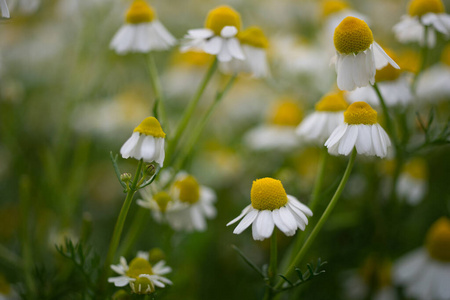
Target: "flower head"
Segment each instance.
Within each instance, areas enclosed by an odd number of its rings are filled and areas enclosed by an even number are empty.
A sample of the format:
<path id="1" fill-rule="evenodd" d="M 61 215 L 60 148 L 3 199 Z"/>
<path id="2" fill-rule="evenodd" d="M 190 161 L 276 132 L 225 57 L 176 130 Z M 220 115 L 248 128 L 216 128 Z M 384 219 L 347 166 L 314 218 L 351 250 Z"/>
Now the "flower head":
<path id="1" fill-rule="evenodd" d="M 409 4 L 408 11 L 409 15 L 412 16 L 422 16 L 428 13 L 433 13 L 437 14 L 446 12 L 443 4 L 441 0 L 411 0 Z"/>
<path id="2" fill-rule="evenodd" d="M 226 5 L 222 5 L 213 9 L 209 11 L 205 23 L 205 28 L 209 29 L 213 31 L 215 35 L 220 35 L 223 28 L 229 26 L 236 28 L 239 32 L 241 28 L 241 18 L 239 13 L 232 8 Z"/>
<path id="3" fill-rule="evenodd" d="M 300 107 L 297 102 L 292 100 L 288 98 L 287 99 L 283 98 L 275 104 L 270 112 L 269 117 L 269 123 L 274 125 L 285 126 L 297 126 L 301 121 L 303 117 L 303 111 Z"/>
<path id="4" fill-rule="evenodd" d="M 338 52 L 342 54 L 347 54 L 356 53 L 367 50 L 373 42 L 373 37 L 372 32 L 368 26 L 364 21 L 357 18 L 349 16 L 342 21 L 335 30 L 334 37 L 334 41 L 335 47 Z"/>
<path id="5" fill-rule="evenodd" d="M 154 11 L 152 7 L 144 0 L 135 0 L 130 7 L 126 14 L 126 23 L 132 24 L 147 23 L 152 22 L 156 16 Z"/>
<path id="6" fill-rule="evenodd" d="M 247 28 L 243 31 L 239 33 L 238 38 L 243 45 L 248 45 L 257 48 L 268 48 L 269 44 L 268 40 L 261 28 L 260 28 L 256 26 L 252 26 Z"/>
<path id="7" fill-rule="evenodd" d="M 345 1 L 337 0 L 325 0 L 327 1 L 322 1 L 322 16 L 325 18 L 331 15 L 342 11 L 350 8 L 349 4 Z"/>
<path id="8" fill-rule="evenodd" d="M 426 238 L 426 248 L 429 254 L 432 258 L 442 262 L 450 263 L 450 219 L 443 217 L 435 222 L 431 227 L 428 232 Z"/>

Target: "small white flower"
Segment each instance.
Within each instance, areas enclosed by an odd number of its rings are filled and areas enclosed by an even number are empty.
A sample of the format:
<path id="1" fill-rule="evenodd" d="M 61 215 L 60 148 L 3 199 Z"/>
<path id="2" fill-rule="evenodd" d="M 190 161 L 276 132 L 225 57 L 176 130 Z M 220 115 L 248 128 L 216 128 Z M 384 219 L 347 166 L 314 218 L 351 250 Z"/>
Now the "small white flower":
<path id="1" fill-rule="evenodd" d="M 158 120 L 153 117 L 148 117 L 135 129 L 132 135 L 124 144 L 119 151 L 124 159 L 131 157 L 139 160 L 141 159 L 145 162 L 151 162 L 156 161 L 162 168 L 165 156 L 164 145 L 165 135 Z"/>
<path id="2" fill-rule="evenodd" d="M 126 17 L 126 24 L 124 24 L 114 36 L 110 44 L 110 48 L 114 50 L 121 55 L 131 52 L 146 53 L 153 50 L 167 50 L 176 43 L 175 39 L 161 23 L 156 19 L 154 10 L 149 6 L 145 0 L 135 0 L 128 11 Z"/>
<path id="3" fill-rule="evenodd" d="M 380 69 L 389 64 L 398 69 L 399 67 L 374 40 L 371 30 L 364 21 L 354 17 L 346 17 L 336 28 L 334 35 L 334 42 L 336 49 L 336 54 L 331 63 L 335 63 L 335 67 L 337 74 L 337 82 L 339 89 L 351 91 L 358 87 L 366 86 L 375 82 L 375 77 L 376 69 Z"/>
<path id="4" fill-rule="evenodd" d="M 311 210 L 291 195 L 287 195 L 280 181 L 270 178 L 263 178 L 254 181 L 251 190 L 251 204 L 244 209 L 239 216 L 228 223 L 227 226 L 235 223 L 241 220 L 237 227 L 233 231 L 234 234 L 240 234 L 252 224 L 252 235 L 254 240 L 263 240 L 271 236 L 275 226 L 286 235 L 290 236 L 294 235 L 297 229 L 304 230 L 308 222 L 307 216 L 312 216 L 313 214 Z"/>
<path id="5" fill-rule="evenodd" d="M 217 55 L 217 59 L 221 62 L 230 62 L 233 58 L 241 60 L 245 59 L 239 40 L 236 37 L 240 29 L 241 25 L 240 15 L 234 10 L 228 6 L 219 6 L 209 12 L 205 26 L 207 28 L 189 30 L 184 42 L 180 50 L 183 52 L 190 50 L 199 50 L 213 55 Z"/>
<path id="6" fill-rule="evenodd" d="M 333 155 L 349 155 L 355 147 L 358 154 L 362 154 L 370 156 L 377 156 L 382 158 L 387 156 L 391 146 L 391 142 L 388 135 L 384 130 L 377 122 L 377 112 L 370 107 L 370 105 L 364 102 L 355 102 L 348 107 L 344 114 L 344 123 L 335 129 L 329 138 L 325 143 L 329 153 Z"/>
<path id="7" fill-rule="evenodd" d="M 431 102 L 435 102 L 446 99 L 450 97 L 450 45 L 447 45 L 442 52 L 441 62 L 438 63 L 430 67 L 420 74 L 417 80 L 416 93 L 419 99 Z"/>
<path id="8" fill-rule="evenodd" d="M 9 10 L 7 5 L 6 0 L 0 0 L 0 8 L 2 15 L 3 18 L 10 18 L 10 15 Z"/>
<path id="9" fill-rule="evenodd" d="M 405 199 L 408 203 L 412 205 L 416 205 L 422 200 L 426 193 L 428 184 L 427 183 L 428 171 L 426 163 L 423 159 L 415 158 L 406 164 L 403 171 L 399 176 L 398 183 L 396 189 L 397 194 L 400 198 Z"/>

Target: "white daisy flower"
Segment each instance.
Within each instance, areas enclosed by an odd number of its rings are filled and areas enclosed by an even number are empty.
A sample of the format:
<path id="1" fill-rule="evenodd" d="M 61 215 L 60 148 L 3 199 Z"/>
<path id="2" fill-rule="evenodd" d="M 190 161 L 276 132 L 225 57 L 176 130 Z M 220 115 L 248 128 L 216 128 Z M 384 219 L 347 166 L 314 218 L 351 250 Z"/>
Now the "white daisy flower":
<path id="1" fill-rule="evenodd" d="M 370 107 L 370 105 L 364 102 L 355 102 L 348 107 L 344 114 L 344 123 L 335 129 L 331 135 L 325 143 L 329 153 L 333 155 L 349 155 L 355 146 L 358 154 L 362 154 L 370 156 L 377 156 L 383 158 L 387 156 L 391 146 L 391 142 L 387 134 L 377 121 L 377 112 Z"/>
<path id="2" fill-rule="evenodd" d="M 403 171 L 399 176 L 398 183 L 396 189 L 397 194 L 401 199 L 405 199 L 408 203 L 412 205 L 416 205 L 422 200 L 425 195 L 427 191 L 428 183 L 427 185 L 428 171 L 427 164 L 423 159 L 419 158 L 415 158 L 406 164 Z"/>
<path id="3" fill-rule="evenodd" d="M 215 217 L 217 212 L 214 203 L 216 200 L 216 194 L 212 189 L 200 185 L 194 177 L 183 172 L 178 174 L 172 187 L 169 192 L 161 191 L 151 194 L 148 189 L 142 193 L 143 200 L 138 200 L 138 205 L 150 209 L 155 220 L 161 223 L 167 221 L 174 230 L 191 232 L 194 231 L 205 231 L 207 227 L 206 219 L 211 219 Z"/>
<path id="4" fill-rule="evenodd" d="M 330 137 L 331 133 L 340 125 L 344 123 L 344 112 L 347 108 L 348 104 L 345 99 L 342 92 L 333 92 L 325 95 L 315 106 L 315 112 L 307 116 L 299 125 L 296 130 L 297 135 L 304 140 L 322 146 L 326 140 Z"/>
<path id="5" fill-rule="evenodd" d="M 0 7 L 1 13 L 3 18 L 10 18 L 10 15 L 9 10 L 7 5 L 6 0 L 0 0 Z"/>
<path id="6" fill-rule="evenodd" d="M 304 230 L 308 222 L 307 216 L 313 216 L 312 211 L 294 197 L 286 194 L 281 181 L 270 178 L 263 178 L 254 181 L 251 190 L 251 204 L 246 207 L 239 216 L 227 224 L 228 226 L 241 220 L 237 227 L 233 231 L 234 234 L 240 234 L 252 224 L 252 234 L 254 240 L 263 240 L 271 236 L 275 226 L 286 235 L 290 236 L 294 235 L 297 229 Z"/>
<path id="7" fill-rule="evenodd" d="M 138 160 L 142 159 L 146 162 L 151 162 L 156 161 L 162 168 L 165 156 L 164 145 L 165 135 L 158 120 L 153 117 L 147 117 L 140 125 L 135 128 L 133 133 L 129 139 L 123 145 L 120 150 L 122 157 L 126 159 L 130 157 L 134 158 Z"/>
<path id="8" fill-rule="evenodd" d="M 432 225 L 427 234 L 425 246 L 414 251 L 406 255 L 398 260 L 394 267 L 393 277 L 395 282 L 404 287 L 406 296 L 421 300 L 450 300 L 450 219 L 442 217 Z"/>
<path id="9" fill-rule="evenodd" d="M 411 0 L 409 4 L 409 14 L 402 16 L 402 20 L 393 27 L 396 37 L 401 43 L 418 42 L 421 46 L 425 45 L 425 27 L 429 26 L 427 37 L 427 46 L 433 48 L 436 43 L 436 30 L 448 37 L 450 36 L 450 15 L 445 13 L 445 8 L 441 0 Z"/>
<path id="10" fill-rule="evenodd" d="M 167 50 L 176 43 L 176 40 L 160 22 L 156 19 L 156 15 L 152 7 L 144 0 L 134 0 L 126 15 L 126 24 L 122 26 L 113 38 L 110 44 L 110 48 L 116 51 L 117 54 L 123 55 L 130 52 L 147 53 L 153 50 Z"/>
<path id="11" fill-rule="evenodd" d="M 372 32 L 366 23 L 362 20 L 351 16 L 345 18 L 336 28 L 334 35 L 334 43 L 336 50 L 336 55 L 332 61 L 335 65 L 337 76 L 337 83 L 340 90 L 353 90 L 358 87 L 366 86 L 375 82 L 375 77 L 376 69 L 380 69 L 389 64 L 398 69 L 399 67 L 380 46 L 374 41 Z"/>
<path id="12" fill-rule="evenodd" d="M 205 28 L 189 30 L 187 35 L 185 35 L 185 40 L 180 50 L 183 52 L 190 50 L 199 50 L 216 56 L 220 62 L 227 62 L 235 58 L 235 59 L 244 60 L 246 56 L 244 54 L 237 36 L 241 28 L 241 19 L 239 13 L 230 7 L 228 6 L 219 6 L 209 12 L 205 24 Z"/>
<path id="13" fill-rule="evenodd" d="M 155 287 L 164 288 L 166 284 L 173 284 L 170 280 L 163 276 L 171 272 L 171 268 L 165 265 L 165 261 L 162 260 L 152 266 L 149 261 L 148 252 L 143 252 L 139 251 L 137 257 L 132 260 L 129 265 L 124 257 L 120 257 L 120 264 L 116 265 L 111 265 L 111 269 L 122 276 L 108 278 L 108 282 L 113 283 L 117 287 L 121 287 L 129 285 L 134 293 L 139 294 L 149 294 L 155 292 Z"/>

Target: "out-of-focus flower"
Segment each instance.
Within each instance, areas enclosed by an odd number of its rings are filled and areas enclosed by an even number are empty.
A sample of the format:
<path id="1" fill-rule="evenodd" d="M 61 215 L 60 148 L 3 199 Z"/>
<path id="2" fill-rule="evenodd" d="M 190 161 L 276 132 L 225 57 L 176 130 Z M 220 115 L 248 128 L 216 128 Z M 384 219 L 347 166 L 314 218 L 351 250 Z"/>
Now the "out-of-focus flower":
<path id="1" fill-rule="evenodd" d="M 197 231 L 203 231 L 207 229 L 206 219 L 213 219 L 216 215 L 216 210 L 214 206 L 216 199 L 216 194 L 212 189 L 200 185 L 194 177 L 185 173 L 179 173 L 169 193 L 161 190 L 153 195 L 147 191 L 141 193 L 144 199 L 137 202 L 140 206 L 150 209 L 154 218 L 159 222 L 166 220 L 173 229 L 180 231 L 184 230 L 188 232 Z"/>
<path id="2" fill-rule="evenodd" d="M 120 264 L 116 265 L 111 265 L 112 270 L 121 275 L 121 276 L 108 278 L 108 282 L 112 283 L 119 288 L 129 284 L 133 292 L 137 294 L 149 294 L 155 292 L 155 286 L 159 288 L 164 288 L 166 284 L 173 284 L 170 280 L 163 276 L 171 272 L 171 268 L 165 265 L 165 261 L 162 260 L 152 266 L 149 261 L 149 257 L 148 252 L 143 252 L 139 251 L 137 256 L 131 261 L 129 265 L 124 257 L 120 257 Z"/>
<path id="3" fill-rule="evenodd" d="M 344 112 L 347 108 L 348 104 L 344 98 L 343 92 L 332 92 L 325 95 L 315 106 L 315 111 L 304 119 L 296 129 L 296 133 L 303 139 L 308 142 L 311 142 L 318 145 L 322 145 L 330 136 L 335 129 L 344 122 Z"/>
<path id="4" fill-rule="evenodd" d="M 187 35 L 185 35 L 185 41 L 180 50 L 183 52 L 189 50 L 199 50 L 216 56 L 220 62 L 227 62 L 233 59 L 233 58 L 241 60 L 245 59 L 245 56 L 243 52 L 237 36 L 241 28 L 241 18 L 238 12 L 228 6 L 223 5 L 211 10 L 208 14 L 205 24 L 205 28 L 189 30 Z"/>
<path id="5" fill-rule="evenodd" d="M 0 7 L 3 19 L 4 18 L 10 18 L 10 15 L 9 10 L 7 5 L 6 0 L 0 0 Z"/>
<path id="6" fill-rule="evenodd" d="M 346 17 L 336 28 L 334 35 L 334 43 L 336 50 L 336 55 L 333 59 L 336 68 L 337 76 L 337 83 L 340 90 L 353 90 L 357 87 L 362 87 L 375 82 L 375 76 L 376 70 L 385 67 L 388 63 L 399 70 L 399 67 L 379 45 L 374 41 L 372 32 L 368 26 L 364 21 L 354 17 Z"/>
<path id="7" fill-rule="evenodd" d="M 164 143 L 166 134 L 164 133 L 158 120 L 153 117 L 148 117 L 138 126 L 135 128 L 132 135 L 124 144 L 119 151 L 124 159 L 131 157 L 138 160 L 142 159 L 146 162 L 151 162 L 156 161 L 162 168 L 165 156 Z"/>
<path id="8" fill-rule="evenodd" d="M 434 47 L 436 42 L 436 31 L 450 37 L 450 15 L 445 13 L 445 8 L 441 0 L 411 0 L 409 4 L 408 15 L 402 16 L 402 20 L 392 28 L 398 40 L 403 43 L 412 42 L 418 42 L 422 47 L 425 43 L 425 27 L 429 27 L 427 34 L 427 43 L 428 47 Z"/>
<path id="9" fill-rule="evenodd" d="M 329 138 L 325 143 L 329 153 L 335 155 L 349 155 L 355 146 L 358 154 L 362 154 L 370 156 L 377 156 L 383 158 L 388 155 L 388 150 L 391 146 L 391 142 L 387 134 L 377 121 L 377 112 L 370 107 L 370 105 L 364 102 L 355 102 L 348 107 L 344 114 L 344 123 L 335 129 Z"/>
<path id="10" fill-rule="evenodd" d="M 404 169 L 399 178 L 397 186 L 397 193 L 400 198 L 404 198 L 409 204 L 414 205 L 418 204 L 423 198 L 427 190 L 428 182 L 427 184 L 428 174 L 428 170 L 426 162 L 420 158 L 414 158 L 409 162 L 405 165 Z"/>
<path id="11" fill-rule="evenodd" d="M 450 299 L 450 221 L 447 217 L 442 217 L 435 222 L 428 231 L 426 238 L 425 247 L 420 248 L 400 258 L 394 266 L 394 281 L 404 287 L 406 296 L 421 300 L 445 300 Z"/>
<path id="12" fill-rule="evenodd" d="M 413 98 L 411 90 L 410 77 L 408 73 L 403 73 L 389 64 L 384 67 L 376 71 L 375 80 L 377 83 L 380 91 L 383 96 L 387 106 L 395 106 L 402 105 L 406 106 L 412 102 Z M 373 106 L 379 106 L 380 102 L 374 89 L 370 86 L 364 86 L 366 87 L 361 87 L 349 93 L 347 99 L 351 102 L 361 101 L 361 99 Z M 386 52 L 392 58 L 396 59 L 395 53 L 387 49 Z"/>
<path id="13" fill-rule="evenodd" d="M 10 6 L 9 7 L 13 12 L 17 10 L 18 11 L 23 14 L 28 15 L 32 14 L 37 11 L 40 5 L 41 1 L 42 0 L 14 0 L 10 2 Z"/>
<path id="14" fill-rule="evenodd" d="M 312 216 L 313 214 L 311 210 L 291 195 L 287 195 L 281 181 L 271 178 L 263 178 L 254 181 L 251 190 L 251 204 L 246 207 L 239 216 L 228 223 L 227 226 L 235 223 L 242 219 L 233 232 L 235 234 L 240 234 L 252 224 L 252 234 L 254 240 L 263 240 L 271 236 L 275 226 L 286 235 L 290 236 L 294 235 L 297 229 L 304 230 L 308 222 L 307 216 Z"/>
<path id="15" fill-rule="evenodd" d="M 268 124 L 256 127 L 247 132 L 244 138 L 245 143 L 252 149 L 257 150 L 267 150 L 274 149 L 287 151 L 291 150 L 299 145 L 298 137 L 295 132 L 296 127 L 301 121 L 303 117 L 303 111 L 297 102 L 289 98 L 281 98 L 270 110 Z"/>
<path id="16" fill-rule="evenodd" d="M 156 15 L 152 7 L 144 0 L 134 0 L 134 1 L 126 14 L 126 24 L 122 26 L 113 38 L 110 44 L 110 48 L 114 50 L 121 55 L 131 52 L 146 53 L 153 50 L 164 50 L 168 49 L 176 43 L 175 39 L 161 23 L 156 19 Z"/>

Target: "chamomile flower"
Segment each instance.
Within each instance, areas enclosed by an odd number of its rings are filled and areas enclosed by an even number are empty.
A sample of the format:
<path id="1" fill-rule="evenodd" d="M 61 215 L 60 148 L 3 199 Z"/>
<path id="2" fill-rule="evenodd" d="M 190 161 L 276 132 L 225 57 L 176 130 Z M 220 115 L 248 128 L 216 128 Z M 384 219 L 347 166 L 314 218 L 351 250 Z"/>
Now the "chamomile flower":
<path id="1" fill-rule="evenodd" d="M 423 159 L 419 158 L 415 158 L 407 163 L 404 168 L 403 172 L 400 174 L 397 186 L 396 191 L 399 197 L 406 200 L 409 204 L 414 205 L 418 204 L 423 198 L 427 190 L 428 169 L 426 163 Z"/>
<path id="2" fill-rule="evenodd" d="M 294 235 L 297 229 L 304 230 L 308 222 L 307 216 L 312 216 L 313 214 L 311 210 L 291 195 L 287 195 L 281 181 L 271 178 L 263 178 L 254 181 L 251 190 L 251 204 L 246 207 L 239 216 L 227 224 L 228 226 L 241 220 L 237 227 L 233 231 L 234 234 L 240 234 L 252 224 L 252 234 L 254 240 L 263 240 L 271 236 L 275 226 L 286 235 L 290 236 Z"/>
<path id="3" fill-rule="evenodd" d="M 9 10 L 7 5 L 6 0 L 0 0 L 0 4 L 1 16 L 4 18 L 10 18 L 10 15 Z"/>
<path id="4" fill-rule="evenodd" d="M 334 43 L 336 50 L 336 55 L 333 59 L 337 74 L 337 82 L 339 89 L 351 91 L 358 87 L 366 86 L 375 82 L 375 77 L 376 69 L 380 69 L 389 64 L 398 69 L 400 68 L 373 39 L 372 31 L 364 21 L 354 17 L 346 17 L 336 28 L 334 35 Z"/>
<path id="5" fill-rule="evenodd" d="M 428 47 L 434 47 L 436 43 L 436 31 L 440 32 L 448 37 L 450 36 L 450 15 L 445 13 L 445 8 L 441 0 L 411 0 L 409 4 L 408 15 L 402 16 L 402 20 L 393 27 L 393 30 L 398 40 L 403 43 L 412 42 L 418 42 L 422 47 L 426 43 Z M 428 25 L 427 40 L 425 42 L 425 29 Z"/>
<path id="6" fill-rule="evenodd" d="M 123 145 L 119 151 L 124 159 L 131 157 L 138 160 L 143 159 L 144 162 L 151 162 L 156 161 L 162 168 L 165 156 L 164 145 L 165 135 L 158 120 L 153 117 L 149 117 L 143 120 L 140 125 L 135 128 L 133 133 L 129 139 Z"/>
<path id="7" fill-rule="evenodd" d="M 189 30 L 187 35 L 185 35 L 185 41 L 180 50 L 184 52 L 191 49 L 194 50 L 199 50 L 216 56 L 220 62 L 230 62 L 233 58 L 241 60 L 245 59 L 245 56 L 243 52 L 237 36 L 241 28 L 241 18 L 238 12 L 228 6 L 219 6 L 209 12 L 205 24 L 205 28 Z"/>
<path id="8" fill-rule="evenodd" d="M 167 284 L 171 285 L 173 283 L 164 276 L 172 271 L 172 269 L 165 265 L 165 261 L 162 260 L 153 265 L 149 261 L 149 257 L 148 252 L 143 252 L 139 251 L 137 256 L 131 261 L 129 265 L 124 257 L 120 257 L 120 264 L 116 265 L 111 265 L 111 269 L 122 276 L 108 278 L 108 282 L 113 283 L 117 287 L 122 287 L 129 284 L 134 294 L 149 294 L 155 292 L 155 287 L 164 288 Z"/>
<path id="9" fill-rule="evenodd" d="M 355 102 L 348 107 L 344 114 L 344 123 L 337 127 L 325 143 L 329 153 L 333 155 L 349 155 L 355 146 L 358 154 L 362 154 L 370 156 L 377 156 L 383 158 L 388 155 L 388 151 L 391 146 L 391 142 L 387 134 L 377 121 L 377 112 L 370 107 L 370 105 L 364 102 Z"/>
<path id="10" fill-rule="evenodd" d="M 348 104 L 344 98 L 343 92 L 332 92 L 325 95 L 315 106 L 315 111 L 304 119 L 296 129 L 296 133 L 305 141 L 321 145 L 327 140 L 335 129 L 344 122 L 344 112 L 347 108 Z"/>
<path id="11" fill-rule="evenodd" d="M 420 300 L 450 300 L 450 219 L 443 217 L 435 222 L 429 230 L 426 237 L 425 246 L 414 251 L 406 255 L 398 260 L 394 267 L 393 277 L 395 282 L 404 287 L 406 296 Z"/>
<path id="12" fill-rule="evenodd" d="M 161 23 L 156 17 L 155 11 L 153 9 L 145 0 L 134 0 L 134 1 L 126 14 L 126 24 L 122 26 L 113 38 L 110 44 L 110 48 L 114 50 L 121 55 L 131 52 L 143 53 L 147 53 L 153 50 L 167 50 L 176 43 L 175 39 Z"/>

